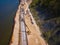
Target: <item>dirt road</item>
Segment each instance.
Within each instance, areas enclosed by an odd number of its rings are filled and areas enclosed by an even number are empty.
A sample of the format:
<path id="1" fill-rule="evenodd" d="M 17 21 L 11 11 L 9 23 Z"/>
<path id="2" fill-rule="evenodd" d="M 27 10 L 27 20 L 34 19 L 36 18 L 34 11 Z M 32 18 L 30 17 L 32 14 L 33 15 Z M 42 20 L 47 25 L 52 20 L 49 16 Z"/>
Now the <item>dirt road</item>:
<path id="1" fill-rule="evenodd" d="M 41 37 L 41 34 L 39 30 L 38 31 L 38 26 L 35 26 L 34 22 L 33 24 L 32 24 L 29 14 L 26 14 L 25 17 L 26 28 L 28 40 L 28 45 L 46 45 L 46 44 L 45 40 Z"/>
<path id="2" fill-rule="evenodd" d="M 23 7 L 25 11 L 26 14 L 24 16 L 26 27 L 26 31 L 27 35 L 28 45 L 47 45 L 46 40 L 45 42 L 44 38 L 41 37 L 41 33 L 39 28 L 36 23 L 30 11 L 29 10 L 28 6 L 30 5 L 26 2 L 25 3 Z M 11 41 L 13 41 L 9 44 L 12 45 L 18 45 L 19 41 L 19 28 L 20 30 L 19 26 L 20 28 L 19 24 L 20 26 L 19 22 L 21 22 L 19 20 L 20 16 L 19 18 L 20 12 L 20 4 L 16 13 L 15 22 L 14 31 L 13 32 Z M 27 12 L 28 10 L 28 14 Z M 21 41 L 21 40 L 20 39 L 20 41 Z"/>

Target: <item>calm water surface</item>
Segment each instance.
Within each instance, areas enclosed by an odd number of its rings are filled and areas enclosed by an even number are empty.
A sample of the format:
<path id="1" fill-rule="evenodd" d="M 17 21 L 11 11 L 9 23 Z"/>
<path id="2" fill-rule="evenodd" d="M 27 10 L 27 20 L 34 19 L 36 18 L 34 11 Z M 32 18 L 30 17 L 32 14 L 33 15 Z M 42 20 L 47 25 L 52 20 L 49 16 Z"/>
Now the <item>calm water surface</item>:
<path id="1" fill-rule="evenodd" d="M 19 4 L 18 0 L 0 0 L 0 45 L 8 45 L 8 44 L 12 30 L 13 20 L 17 9 Z"/>

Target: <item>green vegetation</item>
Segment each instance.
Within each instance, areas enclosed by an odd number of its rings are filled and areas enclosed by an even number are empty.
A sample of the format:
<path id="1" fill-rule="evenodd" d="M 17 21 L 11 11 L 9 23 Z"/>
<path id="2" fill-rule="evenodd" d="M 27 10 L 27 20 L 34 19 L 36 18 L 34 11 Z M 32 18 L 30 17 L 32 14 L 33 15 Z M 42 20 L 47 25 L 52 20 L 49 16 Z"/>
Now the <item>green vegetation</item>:
<path id="1" fill-rule="evenodd" d="M 60 12 L 60 8 L 59 4 L 60 6 L 60 1 L 58 0 L 33 0 L 30 6 L 31 12 L 34 12 L 32 13 L 34 18 L 35 18 L 37 25 L 39 25 L 40 28 L 43 34 L 44 35 L 42 35 L 49 44 L 50 45 L 60 45 L 60 15 L 59 10 Z M 42 20 L 40 15 L 42 15 L 42 19 L 43 18 Z M 41 14 L 41 13 L 42 13 L 43 14 Z"/>

